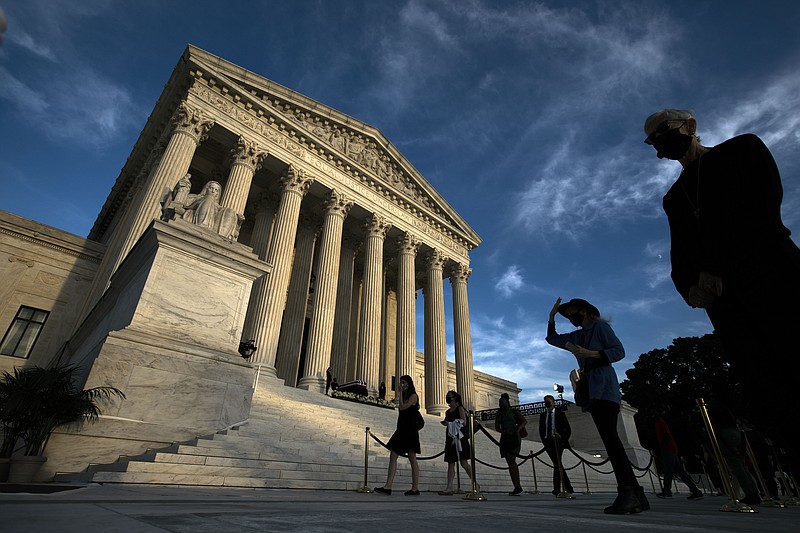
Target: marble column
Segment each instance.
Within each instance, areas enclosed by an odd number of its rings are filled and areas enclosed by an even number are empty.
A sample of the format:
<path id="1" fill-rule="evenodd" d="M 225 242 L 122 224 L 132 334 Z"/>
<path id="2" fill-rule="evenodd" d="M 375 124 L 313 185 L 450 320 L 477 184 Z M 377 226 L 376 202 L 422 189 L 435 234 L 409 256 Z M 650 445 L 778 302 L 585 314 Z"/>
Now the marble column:
<path id="1" fill-rule="evenodd" d="M 415 273 L 415 256 L 420 243 L 418 239 L 411 234 L 405 233 L 397 242 L 398 250 L 397 310 L 397 335 L 396 376 L 397 380 L 404 375 L 415 376 L 416 344 L 416 327 L 415 304 L 416 296 Z"/>
<path id="2" fill-rule="evenodd" d="M 290 166 L 281 180 L 282 188 L 280 202 L 273 227 L 273 234 L 267 255 L 267 262 L 273 265 L 272 273 L 257 296 L 253 330 L 257 349 L 250 361 L 260 366 L 266 375 L 277 376 L 275 365 L 279 335 L 292 266 L 293 250 L 297 232 L 297 226 L 302 199 L 313 180 L 301 169 Z"/>
<path id="3" fill-rule="evenodd" d="M 248 198 L 254 173 L 261 167 L 262 160 L 267 156 L 267 152 L 260 150 L 255 142 L 246 139 L 240 136 L 236 147 L 231 151 L 232 161 L 230 172 L 220 203 L 223 208 L 230 208 L 243 219 L 245 206 Z"/>
<path id="4" fill-rule="evenodd" d="M 348 382 L 356 379 L 356 357 L 359 335 L 360 312 L 361 304 L 360 306 L 363 285 L 361 277 L 354 271 L 352 294 L 352 299 L 350 307 L 351 313 L 348 346 L 346 370 L 346 377 L 340 383 Z"/>
<path id="5" fill-rule="evenodd" d="M 201 111 L 182 100 L 170 121 L 174 127 L 164 151 L 136 195 L 124 217 L 124 221 L 120 232 L 114 231 L 114 239 L 105 254 L 81 312 L 81 322 L 106 290 L 109 280 L 127 254 L 153 220 L 161 217 L 161 202 L 165 194 L 187 173 L 196 149 L 206 137 L 214 122 Z"/>
<path id="6" fill-rule="evenodd" d="M 475 409 L 475 393 L 472 350 L 467 288 L 467 282 L 472 270 L 463 264 L 458 264 L 450 271 L 450 279 L 452 287 L 454 324 L 455 358 L 457 391 L 461 394 L 464 405 L 467 409 Z"/>
<path id="7" fill-rule="evenodd" d="M 349 348 L 352 312 L 351 308 L 353 297 L 353 283 L 355 264 L 355 259 L 361 244 L 352 236 L 345 236 L 343 240 L 340 262 L 335 315 L 331 357 L 332 376 L 336 379 L 339 384 L 349 381 L 347 377 L 347 363 Z"/>
<path id="8" fill-rule="evenodd" d="M 272 193 L 263 193 L 254 206 L 256 212 L 250 246 L 261 261 L 266 261 L 268 248 L 272 226 L 276 211 L 277 198 Z M 248 305 L 248 310 L 243 328 L 242 341 L 255 340 L 254 322 L 259 294 L 265 290 L 262 285 L 268 281 L 268 276 L 262 276 L 254 281 Z"/>
<path id="9" fill-rule="evenodd" d="M 302 340 L 305 322 L 315 242 L 319 229 L 318 221 L 309 217 L 301 217 L 295 248 L 294 260 L 288 292 L 286 305 L 281 326 L 280 337 L 276 359 L 276 368 L 278 377 L 284 380 L 286 386 L 295 387 L 297 383 Z"/>
<path id="10" fill-rule="evenodd" d="M 367 221 L 364 227 L 366 234 L 365 244 L 363 284 L 360 325 L 360 333 L 357 355 L 357 378 L 366 381 L 368 389 L 373 396 L 377 393 L 379 382 L 380 339 L 383 293 L 383 246 L 386 235 L 391 226 L 387 220 L 380 216 L 373 214 Z"/>
<path id="11" fill-rule="evenodd" d="M 427 265 L 426 285 L 424 291 L 425 319 L 425 393 L 426 397 L 425 406 L 428 414 L 442 415 L 448 408 L 445 401 L 447 386 L 446 337 L 444 318 L 443 267 L 446 260 L 442 253 L 433 249 L 427 257 Z"/>
<path id="12" fill-rule="evenodd" d="M 332 190 L 325 204 L 325 218 L 319 242 L 320 249 L 317 270 L 318 274 L 315 292 L 314 314 L 310 325 L 303 376 L 297 387 L 325 393 L 326 371 L 330 364 L 337 289 L 343 225 L 345 218 L 353 202 L 340 192 Z"/>

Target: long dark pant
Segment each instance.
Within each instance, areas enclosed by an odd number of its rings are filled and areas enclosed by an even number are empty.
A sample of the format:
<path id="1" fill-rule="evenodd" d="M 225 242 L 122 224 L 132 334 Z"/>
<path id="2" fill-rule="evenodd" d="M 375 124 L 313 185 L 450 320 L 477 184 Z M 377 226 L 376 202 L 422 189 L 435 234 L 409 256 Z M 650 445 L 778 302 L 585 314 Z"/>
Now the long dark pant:
<path id="1" fill-rule="evenodd" d="M 553 437 L 550 438 L 545 438 L 543 444 L 547 453 L 553 464 L 553 493 L 560 493 L 561 489 L 561 477 L 559 474 L 559 466 L 560 466 L 563 477 L 565 491 L 570 493 L 574 492 L 570 481 L 565 470 L 563 468 L 562 455 L 563 449 L 559 443 L 558 452 L 556 456 L 556 449 Z"/>
<path id="2" fill-rule="evenodd" d="M 663 490 L 665 494 L 671 494 L 672 480 L 675 473 L 677 473 L 679 477 L 690 490 L 693 495 L 700 492 L 697 486 L 686 471 L 678 455 L 668 450 L 661 450 L 662 465 L 664 470 L 664 488 Z"/>
<path id="3" fill-rule="evenodd" d="M 605 400 L 592 400 L 589 410 L 605 448 L 613 468 L 618 487 L 637 487 L 638 483 L 621 441 L 617 432 L 617 422 L 620 408 L 619 404 Z"/>

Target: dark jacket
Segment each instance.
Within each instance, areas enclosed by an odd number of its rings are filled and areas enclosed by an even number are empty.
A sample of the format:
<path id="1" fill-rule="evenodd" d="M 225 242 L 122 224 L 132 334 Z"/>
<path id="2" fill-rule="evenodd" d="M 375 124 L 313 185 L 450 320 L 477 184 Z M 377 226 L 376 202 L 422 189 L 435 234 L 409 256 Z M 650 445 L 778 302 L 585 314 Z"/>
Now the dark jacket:
<path id="1" fill-rule="evenodd" d="M 571 428 L 567 416 L 563 410 L 555 409 L 555 424 L 556 432 L 562 437 L 561 441 L 561 445 L 568 446 L 568 442 L 571 435 Z M 540 439 L 544 442 L 546 434 L 547 411 L 540 414 L 539 429 Z"/>

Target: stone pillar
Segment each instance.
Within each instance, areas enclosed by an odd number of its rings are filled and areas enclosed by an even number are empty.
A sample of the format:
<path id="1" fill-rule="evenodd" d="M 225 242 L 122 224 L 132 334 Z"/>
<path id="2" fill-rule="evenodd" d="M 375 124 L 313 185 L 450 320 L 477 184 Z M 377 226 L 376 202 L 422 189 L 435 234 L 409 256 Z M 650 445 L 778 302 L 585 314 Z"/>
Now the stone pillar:
<path id="1" fill-rule="evenodd" d="M 284 380 L 287 386 L 295 387 L 297 383 L 302 340 L 305 322 L 315 241 L 319 228 L 318 222 L 308 217 L 303 217 L 298 232 L 293 264 L 286 305 L 281 326 L 280 337 L 276 359 L 276 368 L 278 377 Z"/>
<path id="2" fill-rule="evenodd" d="M 181 101 L 171 120 L 174 127 L 163 154 L 132 202 L 124 220 L 122 231 L 114 233 L 114 242 L 106 252 L 81 313 L 82 320 L 104 293 L 111 277 L 130 250 L 151 222 L 155 219 L 160 219 L 163 197 L 188 171 L 196 148 L 207 136 L 208 131 L 213 127 L 214 121 L 206 117 L 201 109 L 190 106 L 187 102 Z"/>
<path id="3" fill-rule="evenodd" d="M 346 376 L 340 383 L 351 381 L 356 379 L 356 355 L 359 336 L 359 329 L 362 288 L 363 284 L 361 278 L 354 272 L 353 286 L 352 291 L 352 299 L 350 307 L 351 313 L 347 357 Z"/>
<path id="4" fill-rule="evenodd" d="M 442 415 L 448 408 L 445 402 L 445 397 L 447 389 L 446 337 L 444 319 L 443 269 L 446 259 L 439 250 L 434 250 L 427 256 L 427 275 L 426 286 L 424 290 L 425 320 L 425 391 L 426 399 L 425 406 L 428 414 Z"/>
<path id="5" fill-rule="evenodd" d="M 231 169 L 223 195 L 220 202 L 223 208 L 230 208 L 243 219 L 245 206 L 249 195 L 250 188 L 255 171 L 261 168 L 261 161 L 267 156 L 267 152 L 260 150 L 255 142 L 247 140 L 240 136 L 237 143 L 237 147 L 231 151 L 232 159 Z"/>
<path id="6" fill-rule="evenodd" d="M 385 218 L 373 214 L 364 225 L 366 236 L 364 262 L 364 274 L 360 323 L 360 334 L 357 355 L 357 378 L 365 380 L 371 395 L 377 393 L 379 382 L 380 339 L 383 293 L 383 245 L 386 234 L 391 226 Z"/>
<path id="7" fill-rule="evenodd" d="M 397 310 L 397 329 L 396 382 L 403 375 L 415 376 L 416 342 L 416 323 L 415 308 L 416 292 L 414 259 L 420 243 L 418 239 L 407 233 L 397 241 L 398 250 Z M 395 391 L 397 396 L 400 391 Z"/>
<path id="8" fill-rule="evenodd" d="M 475 395 L 472 348 L 467 290 L 467 282 L 472 270 L 465 265 L 457 264 L 452 269 L 450 273 L 450 280 L 452 285 L 454 326 L 456 381 L 456 387 L 462 398 L 464 406 L 468 409 L 475 409 Z"/>
<path id="9" fill-rule="evenodd" d="M 273 234 L 267 255 L 267 262 L 273 265 L 273 270 L 267 282 L 256 296 L 256 310 L 253 329 L 257 350 L 251 360 L 254 364 L 261 365 L 263 371 L 268 375 L 277 376 L 275 365 L 281 323 L 290 277 L 294 246 L 301 202 L 313 179 L 305 174 L 303 170 L 290 166 L 281 180 L 282 187 L 280 203 L 274 224 Z"/>
<path id="10" fill-rule="evenodd" d="M 256 212 L 250 246 L 261 261 L 266 261 L 270 235 L 275 212 L 275 206 L 276 200 L 272 194 L 264 193 L 256 203 L 255 208 Z M 245 321 L 242 340 L 255 340 L 254 322 L 257 306 L 257 295 L 265 290 L 262 286 L 269 276 L 263 276 L 254 281 L 249 302 L 247 314 Z"/>
<path id="11" fill-rule="evenodd" d="M 347 370 L 351 324 L 351 308 L 353 297 L 353 283 L 355 258 L 360 246 L 354 237 L 345 237 L 343 241 L 340 262 L 338 281 L 331 359 L 332 374 L 339 384 L 346 382 Z"/>
<path id="12" fill-rule="evenodd" d="M 324 393 L 326 378 L 325 374 L 331 360 L 332 335 L 333 331 L 343 224 L 352 203 L 344 194 L 332 190 L 325 204 L 325 218 L 319 243 L 318 274 L 315 295 L 314 314 L 310 325 L 303 377 L 300 380 L 298 387 Z"/>

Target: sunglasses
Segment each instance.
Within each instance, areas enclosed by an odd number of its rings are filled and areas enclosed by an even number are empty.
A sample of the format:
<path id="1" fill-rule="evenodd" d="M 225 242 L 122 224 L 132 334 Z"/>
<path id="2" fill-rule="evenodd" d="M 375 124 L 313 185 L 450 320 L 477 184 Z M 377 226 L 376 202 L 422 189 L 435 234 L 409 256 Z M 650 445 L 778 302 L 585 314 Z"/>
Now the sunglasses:
<path id="1" fill-rule="evenodd" d="M 674 130 L 680 129 L 686 122 L 685 120 L 681 121 L 676 127 L 670 127 L 670 123 L 678 122 L 676 120 L 668 120 L 661 123 L 644 141 L 645 144 L 652 145 L 656 142 L 658 138 Z"/>

